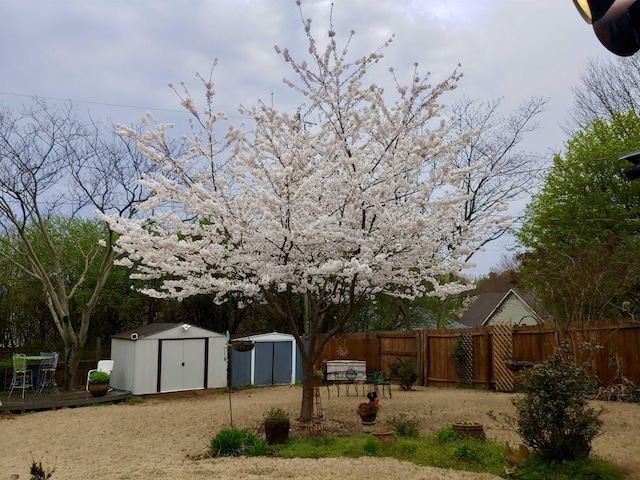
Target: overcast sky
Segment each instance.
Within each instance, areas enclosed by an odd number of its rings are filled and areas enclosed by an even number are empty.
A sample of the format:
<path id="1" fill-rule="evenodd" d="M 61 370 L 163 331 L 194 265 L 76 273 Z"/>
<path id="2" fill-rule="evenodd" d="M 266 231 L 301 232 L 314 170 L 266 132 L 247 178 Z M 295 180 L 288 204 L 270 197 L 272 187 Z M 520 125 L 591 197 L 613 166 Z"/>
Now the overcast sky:
<path id="1" fill-rule="evenodd" d="M 55 103 L 56 99 L 71 99 L 82 113 L 90 113 L 94 118 L 134 124 L 149 110 L 161 121 L 178 123 L 186 117 L 168 83 L 197 87 L 196 72 L 207 76 L 215 59 L 219 60 L 214 72 L 218 109 L 234 116 L 240 103 L 250 105 L 262 100 L 284 109 L 297 107 L 281 78 L 290 75 L 286 65 L 274 51 L 274 45 L 290 48 L 300 59 L 306 46 L 296 0 L 0 0 L 0 103 L 11 106 L 29 103 L 34 95 Z M 591 27 L 584 22 L 570 0 L 333 0 L 333 23 L 338 41 L 346 39 L 352 29 L 357 33 L 350 49 L 354 54 L 370 52 L 395 33 L 394 41 L 385 52 L 383 75 L 389 66 L 407 74 L 418 61 L 421 70 L 431 72 L 434 83 L 444 78 L 460 64 L 464 76 L 456 92 L 442 98 L 443 103 L 452 103 L 461 95 L 482 101 L 501 99 L 505 115 L 524 100 L 537 95 L 548 99 L 548 109 L 539 118 L 539 126 L 522 147 L 550 158 L 553 153 L 561 151 L 566 137 L 559 125 L 565 120 L 572 102 L 571 87 L 576 86 L 588 60 L 615 58 L 599 44 Z M 302 0 L 303 15 L 313 19 L 312 28 L 318 38 L 323 40 L 329 27 L 330 0 Z M 498 240 L 475 258 L 477 275 L 488 272 L 513 240 Z"/>

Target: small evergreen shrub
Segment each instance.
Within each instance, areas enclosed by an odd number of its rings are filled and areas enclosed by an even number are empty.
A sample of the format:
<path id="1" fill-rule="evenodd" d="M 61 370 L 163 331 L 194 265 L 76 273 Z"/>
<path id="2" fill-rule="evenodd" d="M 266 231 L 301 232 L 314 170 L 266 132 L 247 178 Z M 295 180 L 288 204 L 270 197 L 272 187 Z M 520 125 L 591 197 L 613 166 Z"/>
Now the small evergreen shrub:
<path id="1" fill-rule="evenodd" d="M 416 371 L 415 359 L 410 358 L 398 359 L 389 365 L 391 376 L 400 380 L 400 385 L 403 390 L 410 390 L 419 377 Z"/>
<path id="2" fill-rule="evenodd" d="M 546 360 L 526 372 L 523 384 L 524 396 L 511 399 L 517 411 L 517 430 L 527 445 L 539 451 L 546 460 L 557 461 L 572 461 L 587 458 L 590 452 L 592 440 L 600 433 L 602 422 L 599 417 L 603 410 L 597 410 L 587 406 L 595 387 L 595 383 L 590 375 L 587 363 L 579 367 L 570 361 L 566 350 L 560 350 Z"/>
<path id="3" fill-rule="evenodd" d="M 262 439 L 255 433 L 246 429 L 227 428 L 220 431 L 216 436 L 211 439 L 209 452 L 211 456 L 238 456 L 242 455 L 261 456 L 266 454 L 267 445 L 266 440 Z"/>

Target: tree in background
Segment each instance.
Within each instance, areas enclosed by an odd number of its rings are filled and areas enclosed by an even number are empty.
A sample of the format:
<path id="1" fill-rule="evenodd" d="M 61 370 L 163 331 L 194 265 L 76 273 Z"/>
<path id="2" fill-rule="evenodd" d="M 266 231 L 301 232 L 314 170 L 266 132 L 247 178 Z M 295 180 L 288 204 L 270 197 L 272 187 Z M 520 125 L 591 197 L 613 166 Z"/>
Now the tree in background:
<path id="1" fill-rule="evenodd" d="M 127 219 L 116 215 L 108 217 L 112 228 L 119 233 L 118 246 L 126 255 L 126 264 L 137 269 L 132 277 L 145 281 L 163 280 L 161 286 L 143 290 L 151 296 L 182 298 L 212 292 L 220 303 L 232 295 L 245 301 L 264 302 L 272 316 L 288 326 L 302 354 L 303 390 L 300 418 L 308 421 L 312 417 L 314 364 L 327 341 L 338 332 L 361 304 L 381 292 L 409 300 L 425 294 L 444 297 L 467 289 L 460 281 L 465 257 L 493 224 L 495 209 L 483 212 L 486 219 L 477 229 L 461 220 L 466 196 L 461 186 L 464 173 L 453 166 L 453 157 L 467 139 L 466 135 L 456 136 L 441 118 L 440 96 L 454 88 L 460 75 L 456 72 L 435 87 L 415 68 L 406 87 L 393 72 L 396 85 L 394 101 L 379 87 L 364 80 L 382 59 L 381 50 L 349 61 L 347 47 L 339 47 L 332 27 L 323 50 L 311 33 L 311 20 L 303 21 L 310 58 L 298 62 L 288 49 L 276 48 L 298 79 L 284 82 L 300 96 L 305 108 L 295 113 L 281 112 L 264 103 L 240 111 L 256 123 L 251 136 L 232 126 L 222 140 L 216 137 L 217 123 L 224 117 L 213 110 L 214 87 L 211 79 L 202 79 L 206 92 L 206 107 L 201 111 L 186 90 L 181 103 L 193 115 L 189 150 L 182 155 L 167 155 L 167 128 L 161 125 L 142 134 L 126 127 L 120 131 L 138 142 L 140 149 L 174 178 L 159 174 L 147 177 L 143 183 L 153 196 L 139 207 L 150 215 L 145 219 Z"/>
<path id="2" fill-rule="evenodd" d="M 541 159 L 537 156 L 517 149 L 525 135 L 537 129 L 536 117 L 545 110 L 546 101 L 538 97 L 534 97 L 524 102 L 509 115 L 501 117 L 499 109 L 501 104 L 500 100 L 482 103 L 466 98 L 453 105 L 448 112 L 453 121 L 455 135 L 468 136 L 469 140 L 465 146 L 457 152 L 453 165 L 459 169 L 467 169 L 463 179 L 463 189 L 468 194 L 462 214 L 462 223 L 478 226 L 487 221 L 486 212 L 504 211 L 510 203 L 526 198 L 541 182 Z M 497 219 L 492 219 L 490 228 L 477 228 L 486 234 L 477 240 L 476 248 L 469 252 L 467 259 L 471 258 L 484 245 L 503 236 L 510 229 L 512 217 L 505 212 Z"/>
<path id="3" fill-rule="evenodd" d="M 114 234 L 104 222 L 96 224 L 86 220 L 95 210 L 127 216 L 133 214 L 136 204 L 144 194 L 144 188 L 135 182 L 152 167 L 126 137 L 116 136 L 102 125 L 82 121 L 76 116 L 72 104 L 54 108 L 41 101 L 35 101 L 32 106 L 13 110 L 7 107 L 0 109 L 0 226 L 2 230 L 0 254 L 10 265 L 37 281 L 58 333 L 64 343 L 65 383 L 70 388 L 77 384 L 77 369 L 87 336 L 91 315 L 109 275 L 115 255 L 113 248 Z M 73 310 L 74 299 L 80 288 L 89 288 L 90 293 L 79 307 L 77 319 Z M 89 284 L 88 274 L 95 265 L 96 273 Z M 92 225 L 91 235 L 80 236 L 79 232 L 88 233 Z"/>
<path id="4" fill-rule="evenodd" d="M 631 110 L 640 111 L 640 59 L 637 55 L 606 60 L 589 59 L 584 72 L 580 78 L 581 85 L 572 88 L 573 96 L 573 103 L 565 130 L 572 135 L 574 131 L 584 129 L 596 119 L 601 119 L 607 121 L 616 113 L 625 113 Z"/>
<path id="5" fill-rule="evenodd" d="M 639 307 L 636 293 L 640 284 L 636 237 L 640 228 L 640 183 L 627 181 L 618 173 L 623 166 L 617 157 L 640 146 L 640 123 L 636 112 L 625 113 L 614 113 L 610 121 L 597 119 L 569 140 L 565 157 L 557 155 L 543 187 L 527 208 L 526 220 L 517 236 L 520 242 L 528 251 L 522 258 L 521 280 L 541 300 L 545 309 L 559 321 L 596 322 L 621 312 L 623 303 L 636 312 Z"/>

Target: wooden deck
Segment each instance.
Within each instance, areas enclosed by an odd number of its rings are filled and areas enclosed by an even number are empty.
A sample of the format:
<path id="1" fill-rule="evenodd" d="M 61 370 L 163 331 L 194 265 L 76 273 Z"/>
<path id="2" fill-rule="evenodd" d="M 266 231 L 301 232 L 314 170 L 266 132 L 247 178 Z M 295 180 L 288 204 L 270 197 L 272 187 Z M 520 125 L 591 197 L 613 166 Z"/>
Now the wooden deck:
<path id="1" fill-rule="evenodd" d="M 10 399 L 7 392 L 0 392 L 0 412 L 22 413 L 36 411 L 53 410 L 61 408 L 71 408 L 102 403 L 119 402 L 126 400 L 132 396 L 131 392 L 119 390 L 112 390 L 102 397 L 94 397 L 83 389 L 68 391 L 61 390 L 57 393 L 50 393 L 45 391 L 38 395 L 30 392 L 25 394 L 24 401 L 22 398 L 21 391 L 14 391 Z"/>

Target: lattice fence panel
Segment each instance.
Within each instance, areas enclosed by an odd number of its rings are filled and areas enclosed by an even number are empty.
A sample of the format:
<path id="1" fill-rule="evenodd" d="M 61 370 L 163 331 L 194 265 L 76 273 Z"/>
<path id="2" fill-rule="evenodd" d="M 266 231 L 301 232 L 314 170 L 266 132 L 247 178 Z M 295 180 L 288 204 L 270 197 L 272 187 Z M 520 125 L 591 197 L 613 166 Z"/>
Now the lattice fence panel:
<path id="1" fill-rule="evenodd" d="M 460 375 L 459 382 L 465 385 L 472 385 L 473 381 L 473 336 L 469 333 L 464 333 L 459 335 L 459 341 L 464 353 L 461 363 L 459 375 Z"/>
<path id="2" fill-rule="evenodd" d="M 492 347 L 493 353 L 492 358 L 495 386 L 497 391 L 511 392 L 514 387 L 514 379 L 513 372 L 507 366 L 504 360 L 512 358 L 512 326 L 507 324 L 495 324 L 493 332 L 493 343 Z"/>

